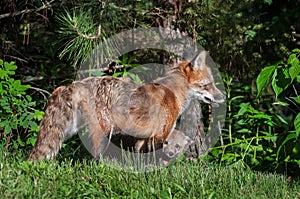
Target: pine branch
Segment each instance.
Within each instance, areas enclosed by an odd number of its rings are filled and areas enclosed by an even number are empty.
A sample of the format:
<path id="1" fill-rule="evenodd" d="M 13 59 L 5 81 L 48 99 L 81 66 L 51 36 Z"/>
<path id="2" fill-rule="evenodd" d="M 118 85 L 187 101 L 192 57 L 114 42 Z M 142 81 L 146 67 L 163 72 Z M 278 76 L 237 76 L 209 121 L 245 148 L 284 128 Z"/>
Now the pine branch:
<path id="1" fill-rule="evenodd" d="M 78 29 L 77 23 L 75 21 L 74 28 L 75 30 L 78 35 L 84 38 L 89 39 L 99 39 L 101 35 L 101 24 L 99 24 L 98 28 L 97 35 L 93 35 L 91 34 L 87 35 L 80 32 Z"/>

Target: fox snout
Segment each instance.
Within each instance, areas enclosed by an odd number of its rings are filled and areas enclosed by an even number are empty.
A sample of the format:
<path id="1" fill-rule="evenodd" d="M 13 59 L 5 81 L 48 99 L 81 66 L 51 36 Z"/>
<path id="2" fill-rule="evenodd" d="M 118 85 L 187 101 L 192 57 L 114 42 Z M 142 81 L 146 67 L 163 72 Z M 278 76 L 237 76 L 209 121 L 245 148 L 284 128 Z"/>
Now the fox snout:
<path id="1" fill-rule="evenodd" d="M 214 107 L 218 107 L 219 105 L 219 103 L 223 103 L 226 99 L 226 96 L 214 85 L 209 86 L 211 87 L 207 87 L 204 89 L 198 89 L 196 90 L 197 94 L 196 95 L 198 99 L 203 101 L 205 103 L 209 104 Z"/>
<path id="2" fill-rule="evenodd" d="M 212 105 L 210 106 L 217 107 L 219 106 L 219 103 L 223 103 L 226 99 L 226 97 L 221 91 L 216 88 L 217 89 L 216 92 L 213 93 L 213 94 L 205 96 L 205 98 L 207 98 L 206 100 L 210 102 L 208 103 Z"/>
<path id="3" fill-rule="evenodd" d="M 211 95 L 204 96 L 204 100 L 203 101 L 208 104 L 209 104 L 213 107 L 219 107 L 219 104 L 224 102 L 226 98 L 225 95 L 221 94 L 217 94 L 215 95 L 209 96 Z"/>

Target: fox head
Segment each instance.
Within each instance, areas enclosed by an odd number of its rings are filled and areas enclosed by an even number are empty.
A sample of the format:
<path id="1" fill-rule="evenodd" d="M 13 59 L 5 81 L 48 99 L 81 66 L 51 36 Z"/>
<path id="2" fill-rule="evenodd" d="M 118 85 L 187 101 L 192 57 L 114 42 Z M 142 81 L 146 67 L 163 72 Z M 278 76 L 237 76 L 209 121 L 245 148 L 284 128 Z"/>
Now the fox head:
<path id="1" fill-rule="evenodd" d="M 225 96 L 215 85 L 215 84 L 211 70 L 207 65 L 206 62 L 207 53 L 206 51 L 202 51 L 190 61 L 185 61 L 180 64 L 179 68 L 180 72 L 184 75 L 187 80 L 189 84 L 191 95 L 204 102 L 210 104 L 214 107 L 218 107 L 220 102 L 221 103 L 225 101 Z"/>
<path id="2" fill-rule="evenodd" d="M 163 146 L 163 151 L 169 158 L 173 158 L 178 156 L 182 154 L 186 148 L 188 146 L 194 143 L 191 139 L 182 132 L 177 130 L 174 130 L 173 132 L 169 134 L 166 140 L 164 141 Z"/>

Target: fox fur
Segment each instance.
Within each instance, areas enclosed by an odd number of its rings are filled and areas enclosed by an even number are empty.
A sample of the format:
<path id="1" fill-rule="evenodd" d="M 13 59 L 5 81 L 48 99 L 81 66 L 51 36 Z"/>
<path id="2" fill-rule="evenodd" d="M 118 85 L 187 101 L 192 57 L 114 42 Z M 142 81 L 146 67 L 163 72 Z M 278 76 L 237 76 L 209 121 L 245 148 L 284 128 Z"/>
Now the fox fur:
<path id="1" fill-rule="evenodd" d="M 91 77 L 78 81 L 74 81 L 71 85 L 58 87 L 52 94 L 49 99 L 49 104 L 41 122 L 37 140 L 35 145 L 28 156 L 28 160 L 37 160 L 40 158 L 54 158 L 59 151 L 64 141 L 78 132 L 82 126 L 87 125 L 92 142 L 92 155 L 98 159 L 104 148 L 103 138 L 109 136 L 113 131 L 117 131 L 123 134 L 132 136 L 138 139 L 135 149 L 139 150 L 139 146 L 146 143 L 150 147 L 151 142 L 162 143 L 173 133 L 177 119 L 188 106 L 192 97 L 215 106 L 225 101 L 225 95 L 215 86 L 211 69 L 207 66 L 206 61 L 207 51 L 202 51 L 192 60 L 185 60 L 179 63 L 174 67 L 163 77 L 157 79 L 150 83 L 138 85 L 128 78 L 119 78 L 107 76 L 99 77 Z"/>

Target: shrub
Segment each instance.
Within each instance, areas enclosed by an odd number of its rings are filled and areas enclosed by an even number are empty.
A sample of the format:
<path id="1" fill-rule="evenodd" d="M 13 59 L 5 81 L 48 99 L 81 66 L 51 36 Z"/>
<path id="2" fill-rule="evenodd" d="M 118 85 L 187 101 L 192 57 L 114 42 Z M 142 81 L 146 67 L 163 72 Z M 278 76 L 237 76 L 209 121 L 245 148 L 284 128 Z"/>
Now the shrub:
<path id="1" fill-rule="evenodd" d="M 22 85 L 21 80 L 16 80 L 12 77 L 15 73 L 17 67 L 14 62 L 4 62 L 0 58 L 0 126 L 0 145 L 1 149 L 18 149 L 27 145 L 34 145 L 36 139 L 35 138 L 38 130 L 38 126 L 37 121 L 41 119 L 43 115 L 43 111 L 35 110 L 34 107 L 36 103 L 32 99 L 30 95 L 26 94 L 26 91 L 31 87 L 28 85 Z"/>
<path id="2" fill-rule="evenodd" d="M 300 50 L 296 49 L 291 53 L 286 61 L 281 61 L 273 65 L 265 67 L 258 76 L 256 81 L 256 85 L 250 86 L 239 83 L 233 82 L 233 78 L 227 76 L 223 79 L 227 88 L 228 105 L 227 128 L 225 128 L 221 139 L 223 144 L 212 149 L 212 155 L 208 158 L 214 158 L 221 161 L 221 163 L 230 164 L 241 161 L 250 167 L 262 170 L 267 170 L 285 172 L 292 175 L 300 175 L 296 173 L 300 170 L 300 98 L 299 94 L 300 72 Z"/>
<path id="3" fill-rule="evenodd" d="M 259 75 L 256 82 L 258 90 L 258 97 L 261 92 L 267 85 L 271 83 L 273 91 L 275 92 L 276 100 L 274 104 L 284 107 L 286 107 L 292 110 L 290 121 L 291 125 L 289 125 L 289 122 L 285 122 L 288 126 L 288 131 L 282 135 L 275 141 L 278 146 L 276 152 L 276 161 L 282 161 L 286 163 L 296 163 L 300 169 L 300 112 L 300 96 L 298 92 L 297 88 L 299 88 L 300 78 L 300 50 L 295 48 L 289 56 L 287 63 L 282 61 L 274 65 L 269 66 L 264 68 Z M 292 92 L 287 89 L 291 88 Z M 285 96 L 281 96 L 284 92 Z"/>

